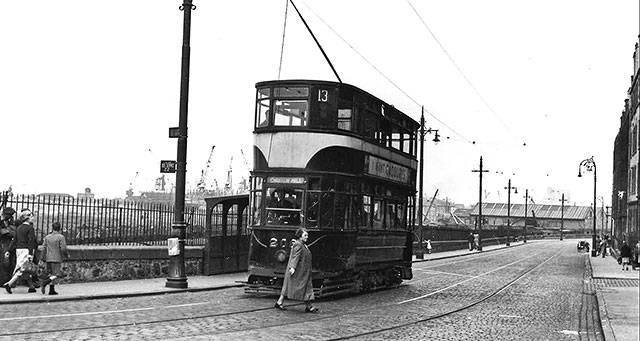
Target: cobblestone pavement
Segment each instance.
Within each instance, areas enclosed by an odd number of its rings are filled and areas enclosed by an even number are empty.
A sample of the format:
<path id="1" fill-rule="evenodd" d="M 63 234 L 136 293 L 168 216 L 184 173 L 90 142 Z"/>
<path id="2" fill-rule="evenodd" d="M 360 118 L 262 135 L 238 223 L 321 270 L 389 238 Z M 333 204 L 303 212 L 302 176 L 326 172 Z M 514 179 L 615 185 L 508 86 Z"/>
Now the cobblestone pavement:
<path id="1" fill-rule="evenodd" d="M 367 340 L 419 340 L 603 340 L 594 293 L 595 285 L 590 280 L 590 271 L 585 253 L 577 253 L 572 245 L 550 242 L 543 242 L 493 252 L 481 253 L 470 256 L 414 264 L 414 279 L 395 289 L 318 301 L 319 314 L 306 314 L 302 305 L 287 301 L 288 311 L 273 310 L 274 297 L 257 297 L 245 295 L 239 288 L 216 291 L 129 298 L 15 305 L 0 312 L 0 339 L 67 340 L 114 339 L 201 339 L 240 340 L 305 339 L 324 340 L 349 338 Z"/>

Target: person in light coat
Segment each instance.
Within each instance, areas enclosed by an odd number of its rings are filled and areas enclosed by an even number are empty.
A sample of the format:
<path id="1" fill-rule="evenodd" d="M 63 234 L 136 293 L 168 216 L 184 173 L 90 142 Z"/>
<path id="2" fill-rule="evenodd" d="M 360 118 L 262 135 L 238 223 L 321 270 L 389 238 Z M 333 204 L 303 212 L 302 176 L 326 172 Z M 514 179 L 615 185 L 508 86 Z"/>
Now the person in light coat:
<path id="1" fill-rule="evenodd" d="M 63 258 L 69 258 L 65 237 L 60 233 L 61 227 L 60 222 L 54 222 L 52 225 L 52 232 L 45 237 L 42 244 L 42 260 L 46 262 L 46 272 L 49 276 L 42 281 L 41 290 L 43 295 L 45 292 L 46 286 L 50 284 L 49 295 L 59 295 L 55 290 L 56 279 L 62 275 L 62 264 Z"/>
<path id="2" fill-rule="evenodd" d="M 285 297 L 292 300 L 304 301 L 306 306 L 305 312 L 315 313 L 319 311 L 316 307 L 313 307 L 312 302 L 314 299 L 314 295 L 312 283 L 312 255 L 306 243 L 308 239 L 308 231 L 304 228 L 298 228 L 295 233 L 295 239 L 292 245 L 289 260 L 285 274 L 281 295 L 275 304 L 275 308 L 282 310 L 286 310 L 283 303 Z"/>
<path id="3" fill-rule="evenodd" d="M 13 277 L 3 285 L 8 294 L 12 294 L 12 286 L 17 282 L 19 278 L 25 278 L 29 287 L 28 293 L 36 292 L 30 273 L 25 273 L 25 263 L 31 263 L 37 247 L 37 243 L 35 235 L 34 224 L 34 214 L 28 209 L 24 209 L 18 214 L 18 219 L 21 223 L 16 229 L 15 235 L 9 248 L 16 251 L 16 265 L 13 273 Z M 9 252 L 5 252 L 6 257 Z"/>

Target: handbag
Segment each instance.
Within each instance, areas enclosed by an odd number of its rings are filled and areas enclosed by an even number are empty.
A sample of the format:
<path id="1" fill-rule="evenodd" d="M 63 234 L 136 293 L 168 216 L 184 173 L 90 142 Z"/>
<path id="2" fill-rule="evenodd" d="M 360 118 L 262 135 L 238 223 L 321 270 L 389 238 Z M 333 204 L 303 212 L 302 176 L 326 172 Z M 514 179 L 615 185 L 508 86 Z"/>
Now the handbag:
<path id="1" fill-rule="evenodd" d="M 617 259 L 618 264 L 621 265 L 622 263 L 622 258 L 620 255 Z"/>
<path id="2" fill-rule="evenodd" d="M 22 269 L 23 273 L 28 274 L 36 274 L 37 272 L 37 265 L 35 264 L 31 261 L 27 261 L 22 265 Z"/>

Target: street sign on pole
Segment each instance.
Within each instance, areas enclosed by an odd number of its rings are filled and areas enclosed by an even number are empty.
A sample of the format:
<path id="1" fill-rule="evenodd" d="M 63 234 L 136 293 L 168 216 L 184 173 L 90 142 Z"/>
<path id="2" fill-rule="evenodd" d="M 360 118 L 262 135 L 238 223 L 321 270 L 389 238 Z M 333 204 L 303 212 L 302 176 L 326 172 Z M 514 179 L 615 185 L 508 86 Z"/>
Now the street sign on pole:
<path id="1" fill-rule="evenodd" d="M 175 173 L 177 169 L 177 162 L 173 160 L 161 160 L 160 168 L 160 172 L 163 173 Z"/>
<path id="2" fill-rule="evenodd" d="M 169 138 L 179 138 L 180 136 L 180 134 L 179 127 L 170 127 L 169 130 Z"/>

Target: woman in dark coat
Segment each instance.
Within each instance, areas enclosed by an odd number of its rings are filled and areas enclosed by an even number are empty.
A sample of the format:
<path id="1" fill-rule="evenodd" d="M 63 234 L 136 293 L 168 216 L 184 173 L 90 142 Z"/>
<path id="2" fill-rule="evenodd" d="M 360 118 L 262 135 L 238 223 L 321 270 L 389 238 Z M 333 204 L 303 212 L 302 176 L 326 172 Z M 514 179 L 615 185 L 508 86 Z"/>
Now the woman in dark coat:
<path id="1" fill-rule="evenodd" d="M 285 310 L 283 303 L 285 297 L 292 300 L 300 300 L 305 302 L 306 307 L 305 312 L 317 313 L 319 310 L 311 305 L 314 297 L 312 282 L 312 255 L 306 244 L 308 237 L 308 231 L 304 228 L 300 228 L 296 230 L 295 237 L 296 238 L 292 245 L 289 260 L 285 274 L 281 295 L 275 305 L 276 309 Z"/>

